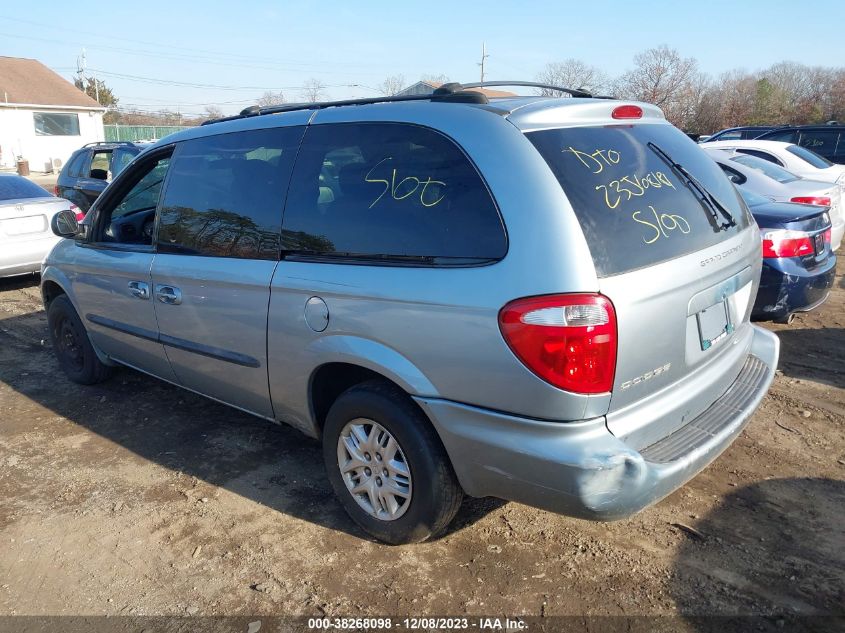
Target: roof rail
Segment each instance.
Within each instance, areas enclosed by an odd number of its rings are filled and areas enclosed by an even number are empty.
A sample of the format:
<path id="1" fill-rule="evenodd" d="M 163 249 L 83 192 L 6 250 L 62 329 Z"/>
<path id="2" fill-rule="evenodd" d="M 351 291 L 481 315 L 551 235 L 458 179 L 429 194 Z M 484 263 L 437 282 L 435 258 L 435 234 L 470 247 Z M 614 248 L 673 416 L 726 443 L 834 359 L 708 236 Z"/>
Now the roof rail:
<path id="1" fill-rule="evenodd" d="M 443 84 L 427 95 L 400 95 L 308 103 L 294 103 L 263 107 L 255 105 L 246 108 L 236 115 L 205 121 L 200 125 L 204 125 L 270 114 L 306 110 L 316 110 L 334 107 L 353 105 L 365 105 L 379 103 L 422 101 L 484 104 L 489 103 L 488 96 L 470 89 L 494 86 L 521 86 L 551 89 L 569 94 L 574 97 L 610 99 L 615 97 L 595 97 L 587 91 L 541 83 L 518 81 L 492 81 L 488 82 L 463 84 L 455 82 Z"/>
<path id="2" fill-rule="evenodd" d="M 135 145 L 135 143 L 131 141 L 99 141 L 88 143 L 82 146 L 84 148 L 96 146 L 101 145 Z"/>

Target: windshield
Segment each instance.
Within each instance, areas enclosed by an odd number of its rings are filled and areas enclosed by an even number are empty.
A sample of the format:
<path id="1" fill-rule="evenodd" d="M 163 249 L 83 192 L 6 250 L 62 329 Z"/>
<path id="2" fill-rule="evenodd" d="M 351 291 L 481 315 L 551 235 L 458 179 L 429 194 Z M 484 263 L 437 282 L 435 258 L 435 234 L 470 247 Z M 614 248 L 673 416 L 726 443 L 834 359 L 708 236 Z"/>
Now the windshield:
<path id="1" fill-rule="evenodd" d="M 743 187 L 737 187 L 737 189 L 748 206 L 752 207 L 771 202 L 768 198 L 755 193 Z"/>
<path id="2" fill-rule="evenodd" d="M 788 146 L 786 150 L 802 159 L 813 166 L 820 169 L 825 169 L 832 166 L 833 163 L 820 155 L 804 147 L 792 144 Z"/>
<path id="3" fill-rule="evenodd" d="M 51 197 L 50 193 L 40 186 L 22 177 L 14 175 L 8 175 L 6 176 L 0 176 L 0 201 L 22 199 Z"/>
<path id="4" fill-rule="evenodd" d="M 665 124 L 639 124 L 553 129 L 527 133 L 527 137 L 545 159 L 568 197 L 588 242 L 598 276 L 609 276 L 645 267 L 709 247 L 732 236 L 748 226 L 749 220 L 745 207 L 735 189 L 716 164 L 697 145 L 676 128 Z M 686 173 L 735 219 L 736 225 L 725 228 L 723 215 L 708 204 L 684 175 L 673 167 L 671 163 L 679 164 Z"/>
<path id="5" fill-rule="evenodd" d="M 785 183 L 792 182 L 799 179 L 794 174 L 768 161 L 755 156 L 741 154 L 730 158 L 733 161 L 762 172 L 767 176 L 781 183 Z"/>

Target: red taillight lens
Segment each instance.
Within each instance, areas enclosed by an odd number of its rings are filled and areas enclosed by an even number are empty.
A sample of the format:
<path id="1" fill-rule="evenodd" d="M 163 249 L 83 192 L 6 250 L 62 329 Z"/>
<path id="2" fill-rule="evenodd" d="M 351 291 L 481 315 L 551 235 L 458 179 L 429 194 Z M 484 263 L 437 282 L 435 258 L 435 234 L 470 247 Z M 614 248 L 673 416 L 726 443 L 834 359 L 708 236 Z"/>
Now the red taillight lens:
<path id="1" fill-rule="evenodd" d="M 615 372 L 617 348 L 617 329 L 615 312 L 612 304 L 606 297 L 596 294 L 571 294 L 543 296 L 516 300 L 508 304 L 499 313 L 499 323 L 503 336 L 513 352 L 530 370 L 544 380 L 561 389 L 578 393 L 601 393 L 611 391 Z"/>
<path id="2" fill-rule="evenodd" d="M 822 196 L 801 196 L 797 197 L 793 197 L 790 201 L 794 203 L 806 204 L 820 206 L 831 206 L 831 201 L 830 197 Z"/>
<path id="3" fill-rule="evenodd" d="M 617 119 L 638 119 L 642 117 L 643 112 L 641 107 L 634 105 L 623 105 L 615 108 L 612 112 L 612 118 Z"/>
<path id="4" fill-rule="evenodd" d="M 75 205 L 71 203 L 70 208 L 70 210 L 74 213 L 78 222 L 80 222 L 84 219 L 85 215 L 85 213 Z"/>
<path id="5" fill-rule="evenodd" d="M 832 228 L 828 228 L 824 233 L 824 239 L 826 244 L 830 245 L 832 241 Z"/>
<path id="6" fill-rule="evenodd" d="M 56 183 L 56 185 L 54 185 L 54 194 L 57 198 L 59 195 L 59 187 Z"/>
<path id="7" fill-rule="evenodd" d="M 806 233 L 799 231 L 775 229 L 761 229 L 763 258 L 794 257 L 813 254 L 814 250 L 811 237 Z"/>

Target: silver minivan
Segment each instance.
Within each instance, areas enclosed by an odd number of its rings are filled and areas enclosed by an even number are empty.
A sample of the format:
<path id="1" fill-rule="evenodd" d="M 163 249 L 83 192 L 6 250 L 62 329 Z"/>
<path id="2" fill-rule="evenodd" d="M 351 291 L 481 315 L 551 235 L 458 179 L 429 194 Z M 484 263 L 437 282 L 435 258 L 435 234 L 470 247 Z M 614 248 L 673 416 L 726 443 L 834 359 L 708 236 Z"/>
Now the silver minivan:
<path id="1" fill-rule="evenodd" d="M 42 289 L 54 348 L 67 377 L 85 385 L 106 379 L 115 365 L 128 366 L 271 421 L 287 423 L 322 442 L 328 477 L 346 511 L 366 532 L 390 544 L 421 541 L 445 530 L 465 495 L 493 496 L 587 519 L 610 520 L 628 516 L 674 491 L 719 455 L 742 430 L 768 389 L 778 361 L 778 338 L 748 322 L 761 272 L 760 235 L 743 201 L 717 165 L 652 105 L 595 98 L 576 90 L 573 98 L 520 97 L 489 100 L 469 85 L 448 84 L 431 95 L 248 109 L 241 115 L 169 136 L 136 158 L 103 193 L 79 227 L 67 214 L 58 215 L 53 229 L 64 237 L 43 264 Z"/>

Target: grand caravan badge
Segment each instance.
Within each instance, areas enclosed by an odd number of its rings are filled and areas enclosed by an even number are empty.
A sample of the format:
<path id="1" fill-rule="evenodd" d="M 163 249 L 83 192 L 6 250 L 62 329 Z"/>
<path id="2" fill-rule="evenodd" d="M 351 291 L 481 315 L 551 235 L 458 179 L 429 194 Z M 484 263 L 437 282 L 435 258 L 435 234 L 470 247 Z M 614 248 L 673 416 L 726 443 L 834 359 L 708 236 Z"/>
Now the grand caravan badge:
<path id="1" fill-rule="evenodd" d="M 622 383 L 621 388 L 623 390 L 627 389 L 633 386 L 649 380 L 668 371 L 671 367 L 671 363 L 667 363 L 667 364 L 647 372 L 637 377 Z"/>

